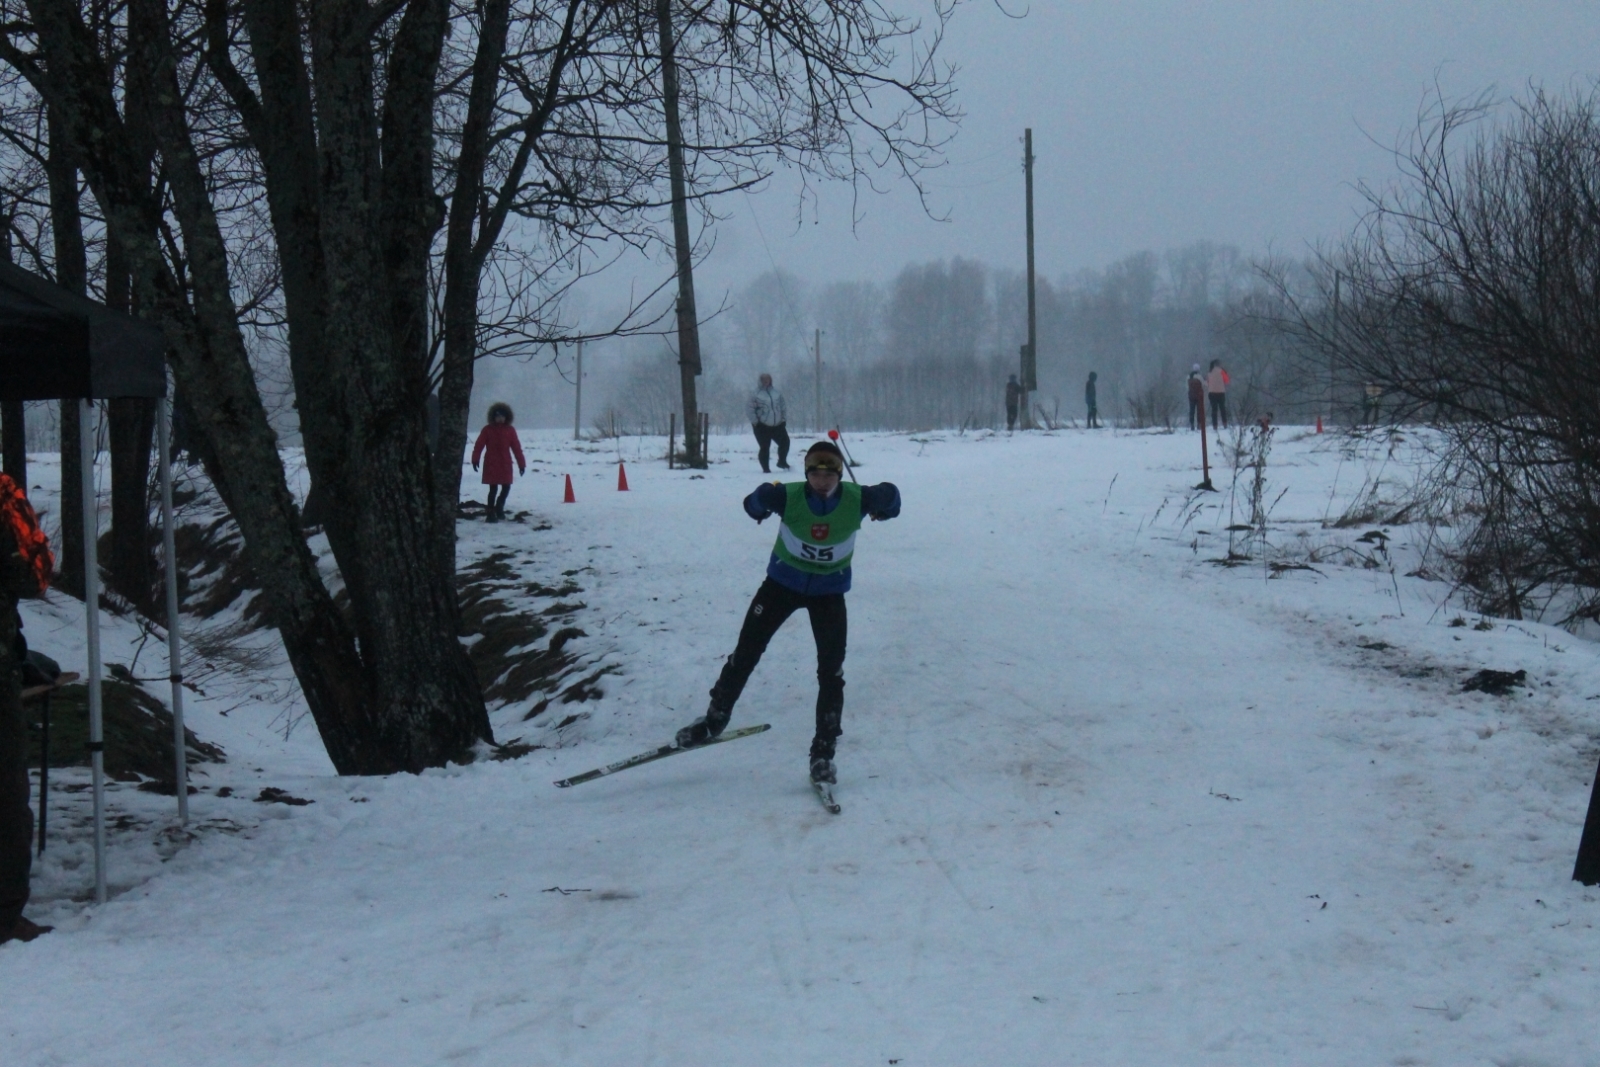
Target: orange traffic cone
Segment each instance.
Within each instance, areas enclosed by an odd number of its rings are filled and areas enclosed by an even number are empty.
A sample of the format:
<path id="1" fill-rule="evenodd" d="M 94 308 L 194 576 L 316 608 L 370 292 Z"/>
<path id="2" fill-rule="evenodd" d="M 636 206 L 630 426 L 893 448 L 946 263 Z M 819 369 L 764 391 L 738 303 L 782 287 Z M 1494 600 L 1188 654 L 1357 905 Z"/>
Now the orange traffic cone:
<path id="1" fill-rule="evenodd" d="M 1319 414 L 1316 419 L 1316 425 L 1315 432 L 1319 434 L 1323 433 L 1323 424 L 1321 415 Z"/>
<path id="2" fill-rule="evenodd" d="M 565 476 L 565 486 L 564 503 L 575 503 L 576 501 L 570 474 Z"/>
<path id="3" fill-rule="evenodd" d="M 624 463 L 619 460 L 618 491 L 629 491 L 629 487 L 626 476 Z"/>

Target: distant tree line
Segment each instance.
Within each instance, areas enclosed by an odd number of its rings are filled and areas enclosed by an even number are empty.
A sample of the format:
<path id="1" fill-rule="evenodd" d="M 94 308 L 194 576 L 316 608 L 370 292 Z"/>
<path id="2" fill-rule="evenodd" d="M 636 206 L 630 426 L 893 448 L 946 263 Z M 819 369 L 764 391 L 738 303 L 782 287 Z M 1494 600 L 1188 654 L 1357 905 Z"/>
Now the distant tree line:
<path id="1" fill-rule="evenodd" d="M 814 347 L 820 329 L 822 422 L 860 429 L 973 428 L 1003 426 L 1005 377 L 1016 370 L 1026 334 L 1024 275 L 959 257 L 906 267 L 886 285 L 871 280 L 813 284 L 781 270 L 766 273 L 731 295 L 727 310 L 704 327 L 707 382 L 703 406 L 723 426 L 737 426 L 757 373 L 772 372 L 787 397 L 791 424 L 809 428 L 816 422 L 818 377 Z M 1090 371 L 1098 371 L 1101 413 L 1129 426 L 1175 426 L 1185 415 L 1185 380 L 1191 366 L 1219 358 L 1234 377 L 1234 411 L 1247 418 L 1270 411 L 1277 419 L 1309 421 L 1327 411 L 1327 377 L 1308 370 L 1302 339 L 1281 327 L 1284 294 L 1264 271 L 1232 247 L 1202 242 L 1167 252 L 1134 254 L 1104 270 L 1037 282 L 1040 388 L 1033 398 L 1047 417 L 1082 419 L 1083 383 Z M 667 382 L 671 364 L 648 355 L 648 341 L 636 340 L 639 364 L 617 400 L 620 424 L 663 432 L 674 402 Z"/>

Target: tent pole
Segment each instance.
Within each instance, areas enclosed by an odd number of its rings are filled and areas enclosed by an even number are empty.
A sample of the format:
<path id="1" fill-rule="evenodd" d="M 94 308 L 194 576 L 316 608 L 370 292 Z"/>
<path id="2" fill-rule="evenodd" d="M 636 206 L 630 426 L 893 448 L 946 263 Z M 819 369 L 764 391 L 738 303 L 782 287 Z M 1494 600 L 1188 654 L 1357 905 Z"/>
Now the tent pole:
<path id="1" fill-rule="evenodd" d="M 80 403 L 79 449 L 82 468 L 85 613 L 88 661 L 89 747 L 92 773 L 95 876 L 95 900 L 102 904 L 108 899 L 105 857 L 104 755 L 101 679 L 102 673 L 98 603 L 99 597 L 99 579 L 97 555 L 98 524 L 95 467 L 95 444 L 96 432 L 93 402 L 84 398 Z"/>
<path id="2" fill-rule="evenodd" d="M 170 401 L 164 397 L 158 399 L 156 417 L 158 434 L 160 482 L 163 530 L 163 550 L 165 577 L 166 611 L 171 706 L 174 728 L 175 774 L 174 778 L 180 825 L 187 825 L 189 817 L 185 730 L 183 709 L 177 569 L 175 541 L 170 442 Z"/>

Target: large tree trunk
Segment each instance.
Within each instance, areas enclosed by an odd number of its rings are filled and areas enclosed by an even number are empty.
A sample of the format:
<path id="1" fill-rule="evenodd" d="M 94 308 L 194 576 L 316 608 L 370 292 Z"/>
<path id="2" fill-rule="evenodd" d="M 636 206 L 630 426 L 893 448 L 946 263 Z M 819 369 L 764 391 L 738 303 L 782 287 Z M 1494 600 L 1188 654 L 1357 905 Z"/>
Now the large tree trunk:
<path id="1" fill-rule="evenodd" d="M 481 273 L 487 252 L 497 238 L 503 213 L 496 217 L 480 209 L 495 100 L 508 30 L 510 0 L 485 0 L 482 17 L 447 224 L 445 253 L 444 333 L 439 402 L 438 445 L 434 453 L 435 505 L 438 539 L 439 566 L 454 573 L 456 549 L 456 511 L 460 493 L 475 365 Z"/>
<path id="2" fill-rule="evenodd" d="M 380 735 L 402 765 L 415 769 L 461 757 L 474 743 L 493 737 L 476 675 L 461 643 L 452 568 L 439 566 L 437 516 L 426 430 L 428 254 L 444 212 L 433 190 L 433 79 L 447 26 L 446 0 L 412 0 L 400 22 L 389 59 L 381 128 L 373 112 L 375 95 L 369 34 L 370 10 L 362 0 L 328 0 L 313 7 L 310 32 L 320 168 L 322 262 L 327 275 L 324 353 L 332 372 L 311 385 L 339 391 L 346 415 L 336 487 L 349 520 L 334 546 L 350 594 L 368 678 L 377 697 Z"/>
<path id="3" fill-rule="evenodd" d="M 685 163 L 679 111 L 680 95 L 670 0 L 656 0 L 656 8 L 661 60 L 663 101 L 668 147 L 670 184 L 678 290 L 676 306 L 685 449 L 690 466 L 704 468 L 707 464 L 706 444 L 701 438 L 695 379 L 702 370 L 692 266 L 692 244 L 688 225 Z"/>
<path id="4" fill-rule="evenodd" d="M 48 108 L 49 155 L 47 165 L 55 259 L 55 282 L 74 293 L 84 294 L 87 280 L 87 261 L 82 232 L 78 174 L 73 162 L 72 139 L 57 107 Z M 80 599 L 85 595 L 82 488 L 84 475 L 79 444 L 82 408 L 77 398 L 60 401 L 60 490 L 58 507 L 61 539 L 55 586 Z"/>
<path id="5" fill-rule="evenodd" d="M 313 490 L 328 500 L 324 524 L 347 590 L 382 744 L 402 766 L 416 769 L 458 757 L 491 733 L 476 674 L 459 642 L 453 563 L 437 547 L 449 533 L 441 530 L 426 432 L 427 256 L 442 214 L 432 187 L 433 76 L 447 23 L 444 0 L 413 0 L 394 40 L 381 125 L 375 114 L 369 7 L 359 2 L 317 4 L 306 36 L 292 5 L 245 0 L 245 23 L 260 88 L 260 99 L 215 45 L 211 65 L 238 105 L 261 156 L 283 275 L 291 358 Z M 301 42 L 309 36 L 312 64 L 308 73 Z M 224 27 L 212 21 L 213 43 Z"/>
<path id="6" fill-rule="evenodd" d="M 156 240 L 162 212 L 150 193 L 145 167 L 117 107 L 110 73 L 98 54 L 95 41 L 70 0 L 34 0 L 30 5 L 48 73 L 8 57 L 31 77 L 61 118 L 115 238 L 126 253 L 141 305 L 167 334 L 179 390 L 190 401 L 199 432 L 212 452 L 212 478 L 244 534 L 246 557 L 262 581 L 266 603 L 333 763 L 341 773 L 381 773 L 398 767 L 379 745 L 353 636 L 323 583 L 299 528 L 298 515 L 244 349 L 230 287 L 225 247 L 183 119 L 162 7 L 157 0 L 141 0 L 130 7 L 130 89 L 125 98 L 156 129 L 188 260 L 189 285 L 173 275 Z"/>

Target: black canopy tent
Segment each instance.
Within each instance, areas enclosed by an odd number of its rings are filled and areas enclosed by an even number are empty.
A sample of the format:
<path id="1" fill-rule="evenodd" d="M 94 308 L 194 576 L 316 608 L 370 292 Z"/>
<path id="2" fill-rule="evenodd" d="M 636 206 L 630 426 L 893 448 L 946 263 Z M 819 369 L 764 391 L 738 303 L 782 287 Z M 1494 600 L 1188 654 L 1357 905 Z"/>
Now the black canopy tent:
<path id="1" fill-rule="evenodd" d="M 106 900 L 103 747 L 99 623 L 98 524 L 94 472 L 94 436 L 91 400 L 121 398 L 155 398 L 158 403 L 157 424 L 162 497 L 169 664 L 174 724 L 176 791 L 180 821 L 188 818 L 186 762 L 177 625 L 178 611 L 172 511 L 168 405 L 166 400 L 165 339 L 161 329 L 70 291 L 14 265 L 0 261 L 0 400 L 78 400 L 84 407 L 79 443 L 82 458 L 86 620 L 91 764 L 93 778 L 96 900 Z"/>

